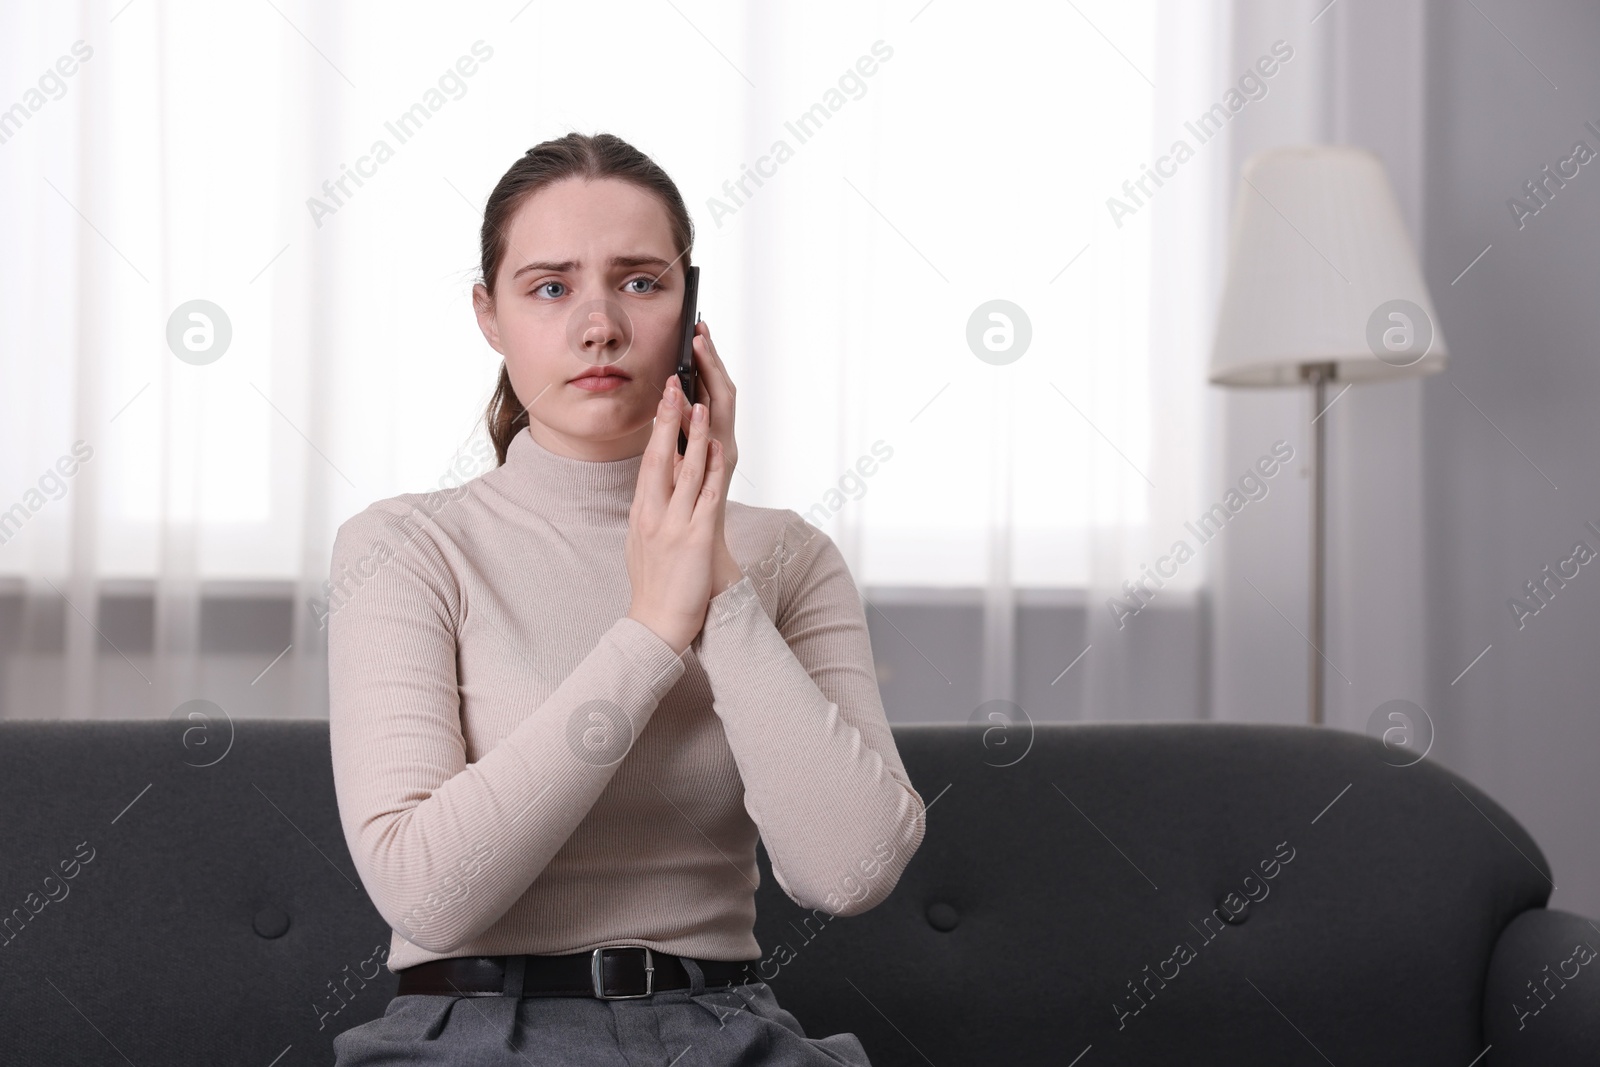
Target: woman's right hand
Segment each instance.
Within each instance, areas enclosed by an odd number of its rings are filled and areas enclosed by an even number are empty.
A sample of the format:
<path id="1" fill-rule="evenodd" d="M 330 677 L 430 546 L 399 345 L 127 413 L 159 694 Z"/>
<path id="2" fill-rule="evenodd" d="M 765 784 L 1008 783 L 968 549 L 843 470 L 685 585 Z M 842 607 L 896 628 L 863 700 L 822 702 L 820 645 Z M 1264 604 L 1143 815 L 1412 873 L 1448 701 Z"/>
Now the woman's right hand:
<path id="1" fill-rule="evenodd" d="M 631 509 L 624 555 L 632 589 L 632 600 L 627 616 L 646 625 L 681 655 L 702 628 L 711 595 L 718 498 L 725 489 L 725 465 L 719 443 L 709 437 L 709 412 L 704 404 L 695 405 L 696 422 L 691 419 L 684 456 L 677 455 L 677 443 L 685 402 L 676 374 L 671 374 L 642 461 Z"/>

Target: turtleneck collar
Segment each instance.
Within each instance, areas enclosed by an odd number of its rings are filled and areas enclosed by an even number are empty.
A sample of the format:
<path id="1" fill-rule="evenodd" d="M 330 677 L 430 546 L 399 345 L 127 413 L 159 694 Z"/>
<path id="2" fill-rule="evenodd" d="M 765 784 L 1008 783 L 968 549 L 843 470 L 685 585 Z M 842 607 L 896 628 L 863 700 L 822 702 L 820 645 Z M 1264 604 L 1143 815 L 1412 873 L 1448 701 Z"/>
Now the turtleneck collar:
<path id="1" fill-rule="evenodd" d="M 526 427 L 513 436 L 503 464 L 482 476 L 491 486 L 521 506 L 542 515 L 556 523 L 607 526 L 627 524 L 644 453 L 613 461 L 588 461 L 555 454 L 535 440 Z"/>

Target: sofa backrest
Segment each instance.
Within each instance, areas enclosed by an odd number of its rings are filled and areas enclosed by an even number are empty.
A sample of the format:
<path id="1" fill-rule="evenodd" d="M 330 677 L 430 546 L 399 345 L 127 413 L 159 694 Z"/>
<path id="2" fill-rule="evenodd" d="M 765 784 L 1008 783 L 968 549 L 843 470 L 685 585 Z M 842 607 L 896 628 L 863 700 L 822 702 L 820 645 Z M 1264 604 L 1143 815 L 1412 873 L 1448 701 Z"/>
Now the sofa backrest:
<path id="1" fill-rule="evenodd" d="M 757 938 L 768 957 L 788 957 L 769 981 L 778 999 L 814 1034 L 855 1031 L 877 1067 L 936 1064 L 1247 1064 L 1470 1063 L 1483 1050 L 1481 1008 L 1487 962 L 1497 935 L 1516 915 L 1549 899 L 1549 868 L 1537 845 L 1506 811 L 1468 782 L 1426 758 L 1416 763 L 1363 734 L 1301 726 L 1153 722 L 1009 727 L 896 726 L 893 734 L 909 774 L 929 808 L 926 837 L 890 899 L 867 914 L 817 923 L 766 880 L 758 892 Z"/>
<path id="2" fill-rule="evenodd" d="M 969 726 L 894 726 L 898 749 L 929 810 L 927 835 L 891 898 L 852 919 L 803 911 L 780 892 L 764 853 L 757 907 L 762 976 L 813 1037 L 849 1029 L 860 1036 L 875 1064 L 1066 1063 L 1092 1045 L 1092 1063 L 1358 1062 L 1378 1049 L 1386 1062 L 1469 1062 L 1478 1051 L 1483 974 L 1495 936 L 1515 915 L 1548 899 L 1550 870 L 1537 846 L 1506 812 L 1475 787 L 1428 760 L 1400 768 L 1380 743 L 1341 731 L 1209 723 L 1014 726 L 1004 740 Z M 383 965 L 390 932 L 364 892 L 343 840 L 333 791 L 326 720 L 0 722 L 0 1004 L 0 1062 L 331 1064 L 331 1036 L 383 1013 L 396 981 Z"/>

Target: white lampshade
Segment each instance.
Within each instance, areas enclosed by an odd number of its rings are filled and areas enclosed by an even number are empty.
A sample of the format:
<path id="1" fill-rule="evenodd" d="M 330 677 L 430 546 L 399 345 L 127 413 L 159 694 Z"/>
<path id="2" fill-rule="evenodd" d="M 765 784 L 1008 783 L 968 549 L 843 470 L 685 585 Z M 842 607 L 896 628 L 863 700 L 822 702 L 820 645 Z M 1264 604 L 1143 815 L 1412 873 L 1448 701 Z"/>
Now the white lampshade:
<path id="1" fill-rule="evenodd" d="M 1333 362 L 1337 381 L 1380 380 L 1432 373 L 1442 369 L 1448 352 L 1382 162 L 1369 151 L 1347 146 L 1301 145 L 1274 148 L 1252 156 L 1244 165 L 1235 206 L 1225 287 L 1213 349 L 1210 382 L 1230 386 L 1284 386 L 1301 384 L 1301 365 Z"/>

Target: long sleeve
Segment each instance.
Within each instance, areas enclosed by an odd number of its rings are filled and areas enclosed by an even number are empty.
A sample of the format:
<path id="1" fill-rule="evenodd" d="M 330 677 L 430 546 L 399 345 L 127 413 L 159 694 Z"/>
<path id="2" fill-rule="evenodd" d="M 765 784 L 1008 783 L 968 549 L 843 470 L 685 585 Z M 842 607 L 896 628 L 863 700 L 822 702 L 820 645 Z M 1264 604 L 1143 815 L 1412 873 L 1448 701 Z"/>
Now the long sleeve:
<path id="1" fill-rule="evenodd" d="M 333 606 L 328 616 L 330 739 L 336 793 L 345 839 L 364 885 L 378 910 L 402 938 L 431 952 L 449 952 L 489 928 L 535 881 L 609 783 L 629 743 L 643 730 L 660 701 L 686 669 L 684 660 L 647 626 L 626 617 L 618 619 L 544 701 L 535 704 L 536 671 L 508 656 L 496 682 L 512 705 L 516 727 L 469 765 L 460 714 L 457 635 L 468 605 L 436 524 L 416 509 L 404 516 L 392 505 L 368 508 L 339 527 L 332 553 Z"/>
<path id="2" fill-rule="evenodd" d="M 712 599 L 703 628 L 691 644 L 713 687 L 713 703 L 744 783 L 746 810 L 758 827 L 780 886 L 795 903 L 845 917 L 870 910 L 887 897 L 924 837 L 924 804 L 905 772 L 884 713 L 864 611 L 844 558 L 829 537 L 789 510 L 782 536 L 772 555 L 747 570 L 745 577 Z M 777 582 L 776 620 L 767 614 L 755 589 L 755 580 Z"/>

